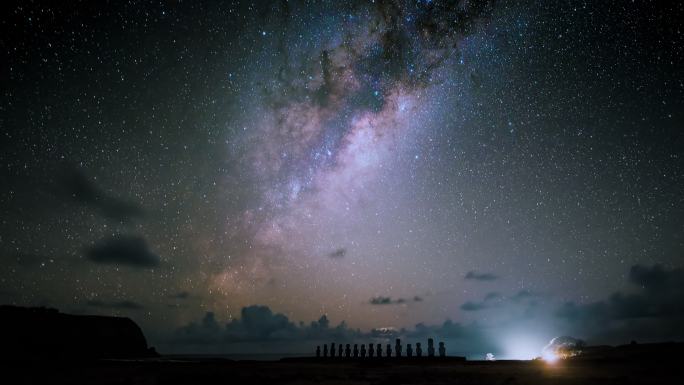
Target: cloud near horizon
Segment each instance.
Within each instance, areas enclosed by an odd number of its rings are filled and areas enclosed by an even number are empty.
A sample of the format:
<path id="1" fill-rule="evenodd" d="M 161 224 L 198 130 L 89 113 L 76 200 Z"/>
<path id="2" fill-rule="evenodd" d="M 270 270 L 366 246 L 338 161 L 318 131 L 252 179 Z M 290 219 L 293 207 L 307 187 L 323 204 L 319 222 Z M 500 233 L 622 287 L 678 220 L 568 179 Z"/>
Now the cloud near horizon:
<path id="1" fill-rule="evenodd" d="M 174 334 L 172 340 L 177 343 L 186 343 L 196 345 L 203 345 L 220 343 L 243 342 L 251 342 L 328 339 L 335 338 L 342 340 L 359 337 L 361 331 L 349 329 L 344 321 L 334 327 L 330 327 L 330 322 L 325 315 L 307 325 L 301 322 L 297 324 L 289 320 L 287 316 L 279 313 L 275 313 L 267 306 L 253 305 L 241 308 L 241 318 L 232 320 L 222 325 L 217 320 L 214 312 L 207 312 L 200 322 L 193 322 L 178 329 Z"/>
<path id="2" fill-rule="evenodd" d="M 96 263 L 103 264 L 124 265 L 141 268 L 150 268 L 160 266 L 160 257 L 152 252 L 150 250 L 146 240 L 140 236 L 128 235 L 120 235 L 101 240 L 86 251 L 87 258 Z"/>
<path id="3" fill-rule="evenodd" d="M 281 351 L 299 353 L 312 351 L 316 344 L 331 343 L 384 343 L 392 341 L 396 338 L 402 338 L 406 344 L 433 337 L 451 342 L 455 346 L 471 349 L 494 348 L 493 344 L 477 324 L 464 325 L 448 320 L 440 325 L 429 326 L 421 323 L 410 329 L 377 328 L 366 332 L 348 327 L 344 321 L 333 327 L 325 314 L 318 319 L 307 324 L 303 322 L 295 323 L 282 314 L 273 312 L 268 306 L 253 305 L 241 309 L 241 319 L 234 319 L 226 323 L 219 323 L 214 312 L 207 312 L 200 322 L 193 322 L 178 329 L 161 344 L 167 351 L 229 353 L 245 353 Z"/>
<path id="4" fill-rule="evenodd" d="M 347 249 L 345 248 L 339 248 L 329 253 L 327 257 L 335 259 L 339 258 L 343 258 L 345 257 L 347 253 Z"/>
<path id="5" fill-rule="evenodd" d="M 417 295 L 410 299 L 402 298 L 402 297 L 394 299 L 392 297 L 384 296 L 379 296 L 371 298 L 368 303 L 372 305 L 388 305 L 403 304 L 411 302 L 422 302 L 423 298 Z"/>
<path id="6" fill-rule="evenodd" d="M 267 306 L 249 306 L 242 309 L 241 318 L 222 324 L 216 318 L 214 313 L 208 312 L 200 322 L 193 322 L 176 330 L 162 345 L 173 351 L 210 351 L 217 353 L 257 351 L 262 352 L 283 351 L 296 353 L 307 352 L 317 343 L 362 343 L 390 341 L 400 337 L 406 343 L 430 337 L 447 342 L 450 354 L 468 354 L 486 352 L 502 353 L 511 352 L 511 341 L 527 336 L 533 336 L 540 349 L 550 338 L 561 335 L 572 335 L 586 340 L 590 344 L 622 344 L 633 340 L 649 342 L 684 338 L 681 325 L 684 321 L 684 269 L 678 268 L 669 270 L 660 265 L 649 267 L 635 265 L 630 269 L 629 280 L 637 291 L 628 293 L 617 292 L 605 300 L 584 304 L 551 302 L 542 304 L 543 296 L 523 289 L 508 297 L 491 291 L 479 301 L 469 301 L 460 307 L 463 311 L 472 312 L 488 309 L 492 314 L 488 322 L 459 323 L 448 319 L 441 324 L 431 325 L 420 323 L 411 329 L 378 328 L 368 331 L 350 328 L 344 321 L 333 327 L 326 315 L 308 324 L 292 322 L 287 316 L 274 312 Z M 390 297 L 376 297 L 371 300 L 379 305 L 403 303 Z"/>
<path id="7" fill-rule="evenodd" d="M 169 295 L 169 298 L 178 299 L 187 299 L 191 297 L 191 296 L 190 292 L 186 291 L 180 291 Z"/>
<path id="8" fill-rule="evenodd" d="M 468 280 L 485 281 L 493 281 L 498 279 L 499 277 L 497 275 L 490 273 L 481 273 L 474 271 L 468 271 L 464 277 L 464 279 Z"/>
<path id="9" fill-rule="evenodd" d="M 590 339 L 600 341 L 641 339 L 651 341 L 678 339 L 684 338 L 684 332 L 681 327 L 684 323 L 684 269 L 680 267 L 668 270 L 659 264 L 650 267 L 639 265 L 632 266 L 629 272 L 628 279 L 636 291 L 616 292 L 604 300 L 586 304 L 577 304 L 573 302 L 566 302 L 555 312 L 556 316 L 573 330 L 580 331 Z"/>

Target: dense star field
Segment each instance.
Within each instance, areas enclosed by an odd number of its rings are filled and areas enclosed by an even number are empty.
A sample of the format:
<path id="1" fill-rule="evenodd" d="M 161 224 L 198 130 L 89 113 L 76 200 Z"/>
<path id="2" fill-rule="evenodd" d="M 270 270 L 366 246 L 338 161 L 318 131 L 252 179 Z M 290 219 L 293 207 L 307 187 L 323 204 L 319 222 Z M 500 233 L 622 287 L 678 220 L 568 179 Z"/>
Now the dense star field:
<path id="1" fill-rule="evenodd" d="M 683 339 L 684 304 L 684 47 L 684 5 L 637 1 L 331 1 L 279 1 L 244 2 L 152 1 L 134 2 L 3 2 L 0 41 L 2 70 L 0 165 L 0 303 L 52 307 L 71 313 L 121 315 L 133 318 L 160 352 L 230 353 L 241 352 L 309 352 L 318 343 L 434 337 L 447 342 L 448 353 L 480 356 L 486 352 L 513 358 L 532 358 L 555 335 L 572 335 L 596 344 Z"/>

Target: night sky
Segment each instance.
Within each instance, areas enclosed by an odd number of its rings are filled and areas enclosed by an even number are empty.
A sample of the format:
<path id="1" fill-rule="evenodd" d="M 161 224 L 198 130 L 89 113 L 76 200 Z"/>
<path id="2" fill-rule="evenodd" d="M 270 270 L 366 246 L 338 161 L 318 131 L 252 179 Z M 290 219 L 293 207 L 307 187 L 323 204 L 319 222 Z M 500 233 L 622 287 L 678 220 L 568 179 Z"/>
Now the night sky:
<path id="1" fill-rule="evenodd" d="M 48 307 L 71 313 L 129 316 L 136 321 L 160 352 L 302 352 L 321 342 L 378 341 L 399 336 L 410 342 L 430 335 L 447 342 L 448 353 L 474 355 L 491 351 L 506 357 L 532 358 L 551 337 L 568 334 L 597 344 L 684 339 L 684 25 L 684 5 L 677 2 L 623 1 L 321 1 L 282 0 L 232 3 L 191 1 L 3 3 L 0 19 L 0 129 L 0 303 Z"/>

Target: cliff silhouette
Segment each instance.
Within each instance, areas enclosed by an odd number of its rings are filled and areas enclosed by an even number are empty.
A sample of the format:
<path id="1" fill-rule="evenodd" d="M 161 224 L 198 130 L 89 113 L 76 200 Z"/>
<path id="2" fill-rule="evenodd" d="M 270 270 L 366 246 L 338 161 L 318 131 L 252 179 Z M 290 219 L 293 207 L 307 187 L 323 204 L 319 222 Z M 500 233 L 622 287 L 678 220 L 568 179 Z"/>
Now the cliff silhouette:
<path id="1" fill-rule="evenodd" d="M 130 358 L 157 356 L 153 348 L 148 348 L 146 338 L 137 324 L 129 318 L 104 316 L 64 314 L 55 309 L 43 308 L 30 308 L 2 305 L 0 309 L 0 332 L 2 344 L 1 354 L 4 359 L 65 359 L 76 358 L 87 359 L 110 358 Z"/>

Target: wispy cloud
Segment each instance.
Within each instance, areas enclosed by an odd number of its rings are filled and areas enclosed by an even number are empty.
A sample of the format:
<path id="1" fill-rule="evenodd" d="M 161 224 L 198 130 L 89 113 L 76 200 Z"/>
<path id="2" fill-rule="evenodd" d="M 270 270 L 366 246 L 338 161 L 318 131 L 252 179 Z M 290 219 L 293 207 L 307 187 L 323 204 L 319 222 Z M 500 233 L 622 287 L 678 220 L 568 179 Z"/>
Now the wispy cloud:
<path id="1" fill-rule="evenodd" d="M 498 279 L 499 277 L 497 275 L 490 273 L 483 273 L 472 271 L 468 271 L 464 277 L 464 279 L 468 280 L 485 281 L 493 281 Z"/>

